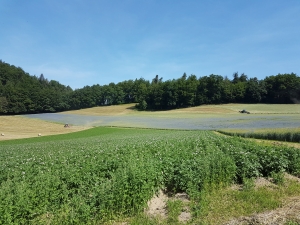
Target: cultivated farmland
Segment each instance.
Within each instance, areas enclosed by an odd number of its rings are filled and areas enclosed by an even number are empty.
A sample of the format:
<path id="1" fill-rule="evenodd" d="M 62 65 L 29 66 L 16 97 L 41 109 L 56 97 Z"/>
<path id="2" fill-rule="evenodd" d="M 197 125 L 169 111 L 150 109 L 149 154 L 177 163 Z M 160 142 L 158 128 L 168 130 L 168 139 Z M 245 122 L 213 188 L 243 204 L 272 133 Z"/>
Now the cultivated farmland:
<path id="1" fill-rule="evenodd" d="M 291 224 L 299 222 L 300 198 L 300 150 L 283 144 L 262 144 L 238 137 L 221 135 L 209 130 L 222 129 L 232 134 L 237 133 L 243 134 L 275 132 L 274 128 L 296 134 L 299 130 L 299 105 L 288 105 L 284 108 L 280 105 L 251 105 L 229 104 L 228 105 L 206 106 L 158 112 L 139 112 L 134 110 L 131 105 L 100 107 L 64 113 L 21 116 L 1 117 L 12 123 L 6 123 L 2 120 L 1 132 L 6 134 L 1 136 L 0 149 L 0 224 L 127 224 L 239 224 L 256 219 L 252 215 L 268 210 L 287 209 L 289 213 L 282 215 L 275 210 L 268 214 L 281 220 L 268 220 L 270 224 Z M 156 194 L 160 197 L 164 193 L 161 215 L 148 215 L 149 200 Z M 237 110 L 245 108 L 252 112 L 248 115 L 240 115 Z M 32 138 L 5 141 L 9 138 L 36 137 Z M 63 128 L 64 123 L 70 123 L 72 128 Z M 186 196 L 184 201 L 178 200 L 177 196 Z M 53 135 L 37 137 L 39 133 Z M 180 215 L 185 215 L 186 220 L 182 221 Z M 101 126 L 82 131 L 91 126 Z M 137 127 L 162 129 L 142 129 Z M 105 126 L 120 126 L 114 128 Z M 262 214 L 256 214 L 259 219 Z M 54 135 L 57 133 L 69 134 Z"/>
<path id="2" fill-rule="evenodd" d="M 50 223 L 55 224 L 99 224 L 114 220 L 126 220 L 126 218 L 133 218 L 143 212 L 148 200 L 159 190 L 164 190 L 169 193 L 186 192 L 193 202 L 191 209 L 197 222 L 197 213 L 201 212 L 202 197 L 205 192 L 228 186 L 234 183 L 242 183 L 253 177 L 262 176 L 270 176 L 285 171 L 295 175 L 300 175 L 300 154 L 298 149 L 283 147 L 263 147 L 249 141 L 234 137 L 221 136 L 209 131 L 177 131 L 105 128 L 95 128 L 88 130 L 66 135 L 36 138 L 20 140 L 15 143 L 6 141 L 0 142 L 0 179 L 1 183 L 0 196 L 0 224 Z"/>

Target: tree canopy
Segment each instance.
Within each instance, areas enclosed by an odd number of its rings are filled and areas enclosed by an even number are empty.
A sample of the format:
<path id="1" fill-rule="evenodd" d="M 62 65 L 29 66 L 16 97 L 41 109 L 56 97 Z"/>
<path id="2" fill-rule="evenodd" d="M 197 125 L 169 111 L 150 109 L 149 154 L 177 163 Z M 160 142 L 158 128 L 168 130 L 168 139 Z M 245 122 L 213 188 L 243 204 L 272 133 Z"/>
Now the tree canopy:
<path id="1" fill-rule="evenodd" d="M 255 77 L 249 79 L 247 75 L 243 73 L 234 72 L 231 80 L 227 77 L 213 74 L 197 78 L 194 74 L 188 75 L 185 72 L 180 78 L 164 81 L 159 75 L 155 75 L 151 82 L 142 78 L 103 85 L 96 84 L 92 86 L 87 86 L 75 90 L 54 80 L 48 80 L 42 73 L 39 77 L 30 75 L 21 68 L 4 62 L 0 60 L 0 114 L 16 114 L 58 112 L 92 107 L 104 105 L 112 105 L 128 103 L 137 103 L 136 106 L 138 110 L 162 110 L 194 106 L 205 104 L 242 103 L 298 103 L 300 100 L 300 77 L 293 73 L 281 74 L 268 76 L 264 79 L 260 80 Z"/>

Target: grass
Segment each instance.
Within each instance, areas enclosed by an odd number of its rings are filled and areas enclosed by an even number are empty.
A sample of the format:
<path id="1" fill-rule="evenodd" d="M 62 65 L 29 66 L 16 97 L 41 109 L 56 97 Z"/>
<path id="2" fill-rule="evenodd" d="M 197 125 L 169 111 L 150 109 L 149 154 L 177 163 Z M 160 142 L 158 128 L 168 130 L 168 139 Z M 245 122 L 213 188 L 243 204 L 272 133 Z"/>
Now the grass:
<path id="1" fill-rule="evenodd" d="M 257 189 L 237 190 L 227 188 L 211 192 L 206 197 L 207 205 L 205 209 L 201 212 L 199 217 L 195 220 L 197 225 L 201 222 L 204 224 L 221 224 L 231 219 L 240 217 L 241 215 L 245 216 L 249 216 L 255 213 L 260 213 L 264 212 L 268 210 L 273 210 L 278 208 L 284 206 L 286 200 L 292 197 L 300 195 L 300 183 L 290 180 L 286 180 L 284 185 L 278 186 L 274 188 L 265 187 L 261 187 Z"/>
<path id="2" fill-rule="evenodd" d="M 72 114 L 83 115 L 100 115 L 104 116 L 121 115 L 134 113 L 136 112 L 135 107 L 135 103 L 130 104 L 115 105 L 109 106 L 101 106 L 90 108 L 78 110 L 74 110 L 65 112 L 62 113 Z"/>
<path id="3" fill-rule="evenodd" d="M 126 129 L 124 128 L 119 129 L 117 128 L 102 127 L 101 129 L 97 128 L 93 128 L 87 129 L 83 131 L 72 132 L 64 134 L 60 134 L 48 136 L 44 136 L 31 138 L 19 139 L 9 140 L 5 140 L 0 142 L 0 146 L 2 145 L 23 144 L 36 143 L 40 143 L 56 141 L 72 140 L 77 139 L 93 137 L 97 136 L 114 134 L 123 135 L 126 133 Z M 132 134 L 137 133 L 138 133 L 137 129 L 136 132 L 133 130 Z"/>
<path id="4" fill-rule="evenodd" d="M 0 140 L 22 139 L 23 138 L 38 137 L 39 132 L 43 136 L 59 134 L 70 133 L 86 129 L 89 127 L 77 126 L 73 126 L 69 128 L 64 128 L 64 124 L 59 124 L 45 121 L 37 119 L 30 119 L 25 117 L 19 116 L 0 116 L 0 133 L 4 133 L 4 136 L 0 136 Z"/>
<path id="5" fill-rule="evenodd" d="M 233 129 L 219 130 L 220 133 L 233 136 L 238 136 L 247 138 L 251 138 L 268 140 L 272 140 L 290 142 L 300 142 L 300 128 L 277 128 L 275 129 L 266 128 L 262 129 L 258 129 L 254 131 L 237 130 Z"/>
<path id="6" fill-rule="evenodd" d="M 218 114 L 216 115 L 225 114 L 239 114 L 239 110 L 246 109 L 252 113 L 250 114 L 300 114 L 300 104 L 230 104 L 208 105 L 204 105 L 195 107 L 191 107 L 178 109 L 163 111 L 138 111 L 134 109 L 135 104 L 121 104 L 123 105 L 107 106 L 102 106 L 85 109 L 63 112 L 68 114 L 89 115 L 104 115 L 108 116 L 115 115 L 127 115 L 131 114 L 140 115 L 147 115 L 162 116 L 166 114 L 169 116 L 183 116 L 180 114 L 201 114 L 198 116 L 205 114 Z"/>
<path id="7" fill-rule="evenodd" d="M 144 203 L 161 185 L 172 191 L 186 190 L 191 196 L 190 208 L 194 218 L 187 224 L 220 224 L 233 218 L 283 207 L 287 198 L 300 195 L 300 186 L 297 182 L 282 180 L 280 174 L 272 172 L 274 168 L 276 172 L 286 169 L 291 171 L 296 170 L 299 176 L 300 167 L 297 152 L 285 146 L 268 144 L 260 147 L 253 143 L 236 137 L 220 137 L 209 132 L 142 129 L 132 129 L 103 127 L 79 131 L 85 127 L 66 129 L 63 125 L 15 116 L 0 117 L 0 127 L 4 129 L 5 136 L 0 138 L 0 162 L 0 177 L 5 178 L 7 170 L 11 169 L 5 181 L 0 180 L 0 196 L 5 197 L 0 203 L 0 210 L 14 210 L 19 207 L 24 211 L 10 214 L 14 217 L 20 219 L 20 223 L 45 224 L 79 224 L 83 222 L 90 224 L 121 224 L 125 221 L 129 224 L 182 224 L 177 220 L 183 205 L 181 201 L 171 201 L 167 203 L 168 216 L 165 220 L 147 217 L 136 203 Z M 106 115 L 134 115 L 178 118 L 222 116 L 233 116 L 238 114 L 236 110 L 246 109 L 252 112 L 264 114 L 275 113 L 288 114 L 291 109 L 297 114 L 298 105 L 287 105 L 285 109 L 280 105 L 258 105 L 229 104 L 225 105 L 205 106 L 158 112 L 139 112 L 132 109 L 132 105 L 108 106 L 70 112 L 75 114 Z M 253 188 L 250 178 L 260 173 L 269 174 L 279 185 L 275 188 Z M 238 181 L 231 175 L 225 175 L 234 171 L 236 165 L 238 173 L 233 176 L 243 178 L 240 174 L 253 170 L 244 181 L 244 190 L 235 190 L 228 188 L 229 182 Z M 14 138 L 28 137 L 26 139 L 10 140 L 2 140 L 7 137 Z M 260 172 L 260 165 L 264 166 L 267 172 Z M 100 209 L 106 201 L 111 203 L 105 206 L 105 210 Z M 260 133 L 275 131 L 264 129 Z M 119 196 L 119 200 L 114 200 L 111 196 Z M 57 202 L 49 208 L 50 201 Z M 276 132 L 284 133 L 286 129 L 281 129 Z M 56 135 L 60 133 L 76 131 L 76 132 Z M 43 137 L 36 137 L 38 133 L 42 133 Z M 102 184 L 95 189 L 96 183 Z M 289 166 L 289 160 L 295 160 Z M 293 219 L 288 224 L 294 224 Z M 289 154 L 282 154 L 285 150 Z M 259 164 L 254 161 L 260 159 Z M 299 132 L 298 128 L 293 132 Z M 30 161 L 34 158 L 35 162 Z"/>
<path id="8" fill-rule="evenodd" d="M 235 111 L 239 111 L 243 109 L 245 109 L 251 113 L 252 114 L 300 114 L 300 105 L 298 104 L 225 104 L 220 107 L 230 110 Z"/>

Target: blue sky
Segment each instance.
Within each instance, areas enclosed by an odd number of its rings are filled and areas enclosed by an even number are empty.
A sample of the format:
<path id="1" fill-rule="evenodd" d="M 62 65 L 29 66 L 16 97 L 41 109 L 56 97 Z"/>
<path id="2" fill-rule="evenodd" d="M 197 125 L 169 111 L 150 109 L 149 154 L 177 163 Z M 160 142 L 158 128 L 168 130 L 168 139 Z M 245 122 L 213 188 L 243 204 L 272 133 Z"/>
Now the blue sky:
<path id="1" fill-rule="evenodd" d="M 262 79 L 267 76 L 293 72 L 299 75 L 300 67 L 300 0 L 253 0 L 249 1 L 243 0 L 108 0 L 0 0 L 0 60 L 22 68 L 31 75 L 38 76 L 42 73 L 49 80 L 56 80 L 73 88 L 81 88 L 87 85 L 116 83 L 126 80 L 140 78 L 151 80 L 157 75 L 165 80 L 180 78 L 185 71 L 188 75 L 194 74 L 198 77 L 214 74 L 231 77 L 234 72 L 244 73 L 249 77 L 255 77 Z"/>

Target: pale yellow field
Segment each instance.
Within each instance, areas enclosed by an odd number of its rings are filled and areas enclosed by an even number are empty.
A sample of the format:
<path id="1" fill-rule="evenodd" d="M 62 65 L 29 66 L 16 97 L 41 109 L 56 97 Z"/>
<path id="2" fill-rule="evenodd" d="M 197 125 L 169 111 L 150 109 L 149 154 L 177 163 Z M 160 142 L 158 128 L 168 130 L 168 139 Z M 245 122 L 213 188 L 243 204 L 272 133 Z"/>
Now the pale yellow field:
<path id="1" fill-rule="evenodd" d="M 133 104 L 114 105 L 110 106 L 102 106 L 84 109 L 79 110 L 75 110 L 64 112 L 62 112 L 62 114 L 66 113 L 68 114 L 87 115 L 100 115 L 104 116 L 121 115 L 129 114 L 137 112 L 136 111 L 134 107 L 135 107 L 135 103 L 131 103 Z"/>
<path id="2" fill-rule="evenodd" d="M 209 116 L 214 114 L 218 115 L 222 114 L 227 115 L 239 114 L 239 111 L 245 109 L 252 114 L 300 114 L 300 104 L 229 104 L 209 105 L 205 105 L 194 107 L 190 107 L 186 108 L 169 110 L 165 111 L 138 111 L 134 109 L 135 103 L 131 104 L 127 104 L 111 106 L 102 106 L 85 109 L 63 112 L 68 114 L 89 115 L 105 115 L 109 116 L 118 115 L 145 115 L 160 116 L 167 115 L 171 117 L 177 116 L 181 114 L 183 115 L 178 117 L 184 117 L 188 115 L 192 115 L 195 116 L 195 114 L 199 115 L 204 116 L 205 114 Z"/>
<path id="3" fill-rule="evenodd" d="M 0 134 L 5 134 L 0 136 L 0 141 L 2 140 L 17 139 L 33 137 L 38 137 L 39 133 L 42 136 L 60 134 L 68 133 L 82 130 L 90 128 L 89 127 L 77 126 L 73 126 L 68 128 L 64 128 L 65 125 L 48 122 L 42 120 L 36 119 L 32 119 L 20 116 L 0 116 Z"/>
<path id="4" fill-rule="evenodd" d="M 252 114 L 300 114 L 300 104 L 223 104 L 225 105 L 220 105 L 221 108 L 227 109 L 232 111 L 237 112 L 243 109 L 245 109 L 251 113 Z"/>

